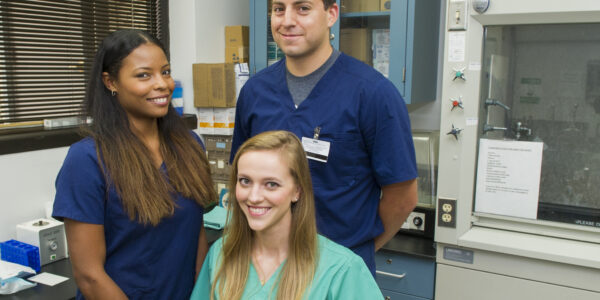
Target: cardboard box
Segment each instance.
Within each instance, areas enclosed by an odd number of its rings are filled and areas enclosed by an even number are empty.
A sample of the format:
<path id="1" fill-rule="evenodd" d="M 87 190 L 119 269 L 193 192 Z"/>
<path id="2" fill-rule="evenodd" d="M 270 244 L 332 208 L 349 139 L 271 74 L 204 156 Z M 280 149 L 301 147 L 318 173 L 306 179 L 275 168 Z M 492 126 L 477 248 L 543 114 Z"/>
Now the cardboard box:
<path id="1" fill-rule="evenodd" d="M 380 0 L 380 10 L 383 11 L 387 11 L 391 10 L 391 0 Z"/>
<path id="2" fill-rule="evenodd" d="M 199 63 L 193 65 L 194 99 L 194 105 L 197 107 L 235 107 L 236 101 L 235 72 L 233 63 L 211 64 L 206 64 Z"/>
<path id="3" fill-rule="evenodd" d="M 231 63 L 217 64 L 200 64 L 193 64 L 194 102 L 195 107 L 217 107 L 221 108 L 228 107 L 235 107 L 237 98 L 242 87 L 249 78 L 249 69 L 247 63 L 235 64 Z"/>
<path id="4" fill-rule="evenodd" d="M 342 13 L 357 12 L 371 12 L 380 10 L 380 0 L 341 0 L 341 9 Z"/>
<path id="5" fill-rule="evenodd" d="M 366 28 L 342 28 L 340 31 L 340 51 L 341 51 L 367 64 L 370 64 L 372 56 L 371 51 L 371 37 L 370 30 Z"/>
<path id="6" fill-rule="evenodd" d="M 199 134 L 214 134 L 214 117 L 213 108 L 198 108 L 197 111 L 198 126 L 197 130 Z"/>
<path id="7" fill-rule="evenodd" d="M 225 62 L 228 63 L 247 63 L 249 60 L 249 48 L 247 47 L 226 47 L 225 50 Z"/>
<path id="8" fill-rule="evenodd" d="M 221 135 L 233 135 L 233 131 L 235 122 L 235 108 L 213 108 L 214 118 L 214 134 Z"/>
<path id="9" fill-rule="evenodd" d="M 225 48 L 231 47 L 235 48 L 244 47 L 249 47 L 249 26 L 236 25 L 238 26 L 225 26 Z"/>

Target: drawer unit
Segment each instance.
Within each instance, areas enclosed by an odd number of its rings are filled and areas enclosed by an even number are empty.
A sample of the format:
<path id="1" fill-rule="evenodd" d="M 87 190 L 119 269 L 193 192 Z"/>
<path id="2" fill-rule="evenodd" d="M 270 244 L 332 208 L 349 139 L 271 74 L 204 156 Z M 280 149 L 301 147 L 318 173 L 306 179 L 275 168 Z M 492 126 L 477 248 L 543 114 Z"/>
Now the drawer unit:
<path id="1" fill-rule="evenodd" d="M 381 290 L 383 295 L 384 295 L 384 300 L 428 300 L 428 299 L 420 297 L 404 294 L 391 291 L 387 290 Z"/>
<path id="2" fill-rule="evenodd" d="M 430 259 L 383 250 L 379 250 L 375 255 L 377 272 L 376 276 L 376 280 L 379 286 L 382 290 L 415 296 L 433 300 L 434 291 L 435 269 L 435 261 Z M 402 299 L 413 299 L 411 298 L 399 298 Z"/>

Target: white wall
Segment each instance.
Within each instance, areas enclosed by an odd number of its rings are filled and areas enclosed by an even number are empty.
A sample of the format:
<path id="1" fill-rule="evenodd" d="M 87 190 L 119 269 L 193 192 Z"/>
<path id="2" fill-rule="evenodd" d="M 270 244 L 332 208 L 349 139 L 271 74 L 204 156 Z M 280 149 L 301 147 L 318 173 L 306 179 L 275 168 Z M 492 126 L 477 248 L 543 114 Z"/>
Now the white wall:
<path id="1" fill-rule="evenodd" d="M 249 1 L 231 0 L 178 0 L 170 2 L 169 12 L 170 24 L 170 39 L 171 63 L 175 79 L 181 80 L 183 88 L 184 108 L 184 113 L 195 113 L 196 110 L 193 105 L 192 63 L 224 63 L 225 40 L 224 35 L 224 26 L 233 25 L 249 25 Z"/>
<path id="2" fill-rule="evenodd" d="M 196 113 L 193 104 L 192 71 L 192 64 L 198 62 L 224 62 L 224 25 L 249 25 L 249 1 L 229 0 L 179 0 L 170 2 L 170 33 L 171 61 L 175 78 L 181 80 L 184 89 L 185 113 Z M 54 186 L 54 181 L 67 152 L 68 147 L 47 150 L 43 150 L 6 155 L 0 155 L 0 242 L 10 239 L 16 238 L 16 224 L 45 216 L 45 202 L 53 200 L 55 191 Z"/>
<path id="3" fill-rule="evenodd" d="M 0 155 L 0 242 L 16 238 L 16 224 L 26 222 L 38 218 L 45 217 L 45 203 L 53 200 L 55 191 L 54 182 L 57 174 L 67 153 L 68 148 L 64 147 L 48 150 L 44 150 L 5 155 Z"/>

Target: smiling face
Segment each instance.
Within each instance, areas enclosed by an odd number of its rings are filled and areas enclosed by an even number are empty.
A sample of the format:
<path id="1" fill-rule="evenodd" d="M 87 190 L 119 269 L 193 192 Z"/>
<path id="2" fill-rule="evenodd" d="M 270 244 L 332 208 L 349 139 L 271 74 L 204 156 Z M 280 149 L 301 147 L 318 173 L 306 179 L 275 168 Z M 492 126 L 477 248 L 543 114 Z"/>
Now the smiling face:
<path id="1" fill-rule="evenodd" d="M 103 72 L 103 79 L 107 88 L 117 93 L 116 97 L 128 116 L 130 122 L 134 122 L 145 120 L 153 120 L 167 114 L 169 104 L 175 85 L 174 81 L 171 76 L 170 66 L 166 56 L 160 47 L 151 43 L 146 43 L 139 46 L 123 59 L 117 78 L 110 78 L 107 72 Z"/>
<path id="2" fill-rule="evenodd" d="M 239 157 L 237 169 L 237 181 L 235 189 L 236 198 L 241 209 L 245 215 L 251 229 L 258 233 L 267 233 L 287 234 L 290 230 L 292 218 L 291 205 L 298 200 L 300 194 L 299 189 L 291 174 L 288 164 L 276 150 L 262 150 L 254 151 L 250 150 Z"/>
<path id="3" fill-rule="evenodd" d="M 271 20 L 271 28 L 273 37 L 276 42 L 289 59 L 317 58 L 319 59 L 330 54 L 331 48 L 329 36 L 329 28 L 337 21 L 338 7 L 335 3 L 325 10 L 323 0 L 274 0 L 272 5 Z"/>

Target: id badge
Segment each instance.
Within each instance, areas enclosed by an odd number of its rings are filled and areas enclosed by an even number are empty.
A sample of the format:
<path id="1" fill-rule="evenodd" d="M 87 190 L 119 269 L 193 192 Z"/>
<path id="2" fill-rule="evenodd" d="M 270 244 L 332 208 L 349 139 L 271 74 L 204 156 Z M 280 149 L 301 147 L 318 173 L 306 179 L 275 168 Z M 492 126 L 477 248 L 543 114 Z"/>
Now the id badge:
<path id="1" fill-rule="evenodd" d="M 302 144 L 305 151 L 307 155 L 307 158 L 318 161 L 323 162 L 327 162 L 330 149 L 330 142 L 306 137 L 302 137 Z"/>

